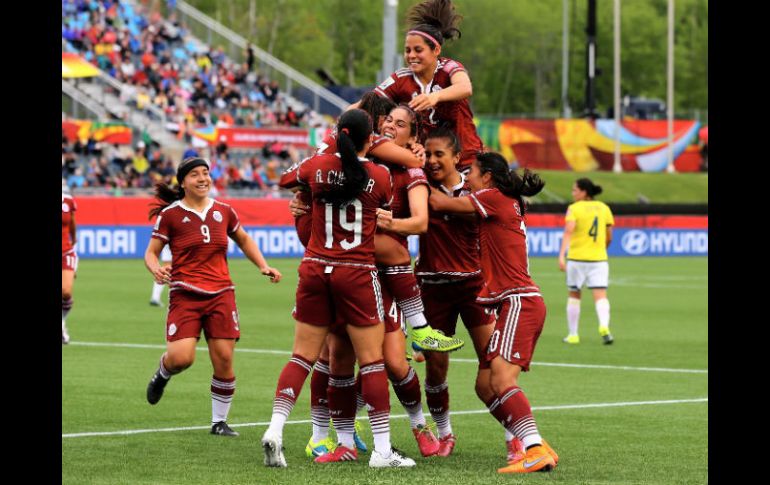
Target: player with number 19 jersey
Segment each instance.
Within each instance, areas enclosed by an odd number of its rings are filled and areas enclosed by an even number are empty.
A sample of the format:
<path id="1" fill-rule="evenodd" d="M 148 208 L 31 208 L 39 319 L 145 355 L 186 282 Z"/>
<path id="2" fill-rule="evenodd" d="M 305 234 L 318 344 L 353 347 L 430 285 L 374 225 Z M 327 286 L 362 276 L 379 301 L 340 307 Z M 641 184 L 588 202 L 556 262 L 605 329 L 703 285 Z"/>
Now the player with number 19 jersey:
<path id="1" fill-rule="evenodd" d="M 376 209 L 388 205 L 391 200 L 391 179 L 388 170 L 364 158 L 359 158 L 370 178 L 363 192 L 349 204 L 340 207 L 313 197 L 312 206 L 312 234 L 305 255 L 305 259 L 328 265 L 337 265 L 349 263 L 360 264 L 374 269 L 374 236 L 376 225 Z M 300 185 L 308 186 L 314 195 L 325 190 L 343 175 L 341 159 L 335 154 L 319 154 L 312 157 L 299 166 L 295 180 L 282 185 L 283 189 Z"/>
<path id="2" fill-rule="evenodd" d="M 241 226 L 237 215 L 230 205 L 211 199 L 208 207 L 201 212 L 188 207 L 180 200 L 173 203 L 161 211 L 154 226 L 152 237 L 168 244 L 172 254 L 172 274 L 169 291 L 181 289 L 205 295 L 215 295 L 234 288 L 227 265 L 228 238 Z"/>

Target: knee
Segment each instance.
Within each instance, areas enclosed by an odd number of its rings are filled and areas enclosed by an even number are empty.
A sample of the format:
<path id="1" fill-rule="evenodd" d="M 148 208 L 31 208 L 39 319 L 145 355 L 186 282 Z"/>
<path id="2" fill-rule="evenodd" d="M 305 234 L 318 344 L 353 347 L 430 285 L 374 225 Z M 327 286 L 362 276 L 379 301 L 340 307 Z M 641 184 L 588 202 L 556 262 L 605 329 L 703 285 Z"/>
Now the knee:
<path id="1" fill-rule="evenodd" d="M 62 300 L 70 300 L 72 297 L 72 293 L 71 289 L 67 288 L 63 288 L 62 291 Z"/>
<path id="2" fill-rule="evenodd" d="M 426 361 L 426 382 L 429 382 L 435 385 L 443 383 L 446 379 L 448 372 L 448 362 L 441 358 L 437 358 L 435 355 Z"/>
<path id="3" fill-rule="evenodd" d="M 510 377 L 506 375 L 497 374 L 493 373 L 490 380 L 491 388 L 492 392 L 497 395 L 500 396 L 509 388 L 517 385 L 516 379 Z"/>
<path id="4" fill-rule="evenodd" d="M 495 394 L 490 383 L 489 379 L 483 379 L 477 378 L 475 385 L 475 390 L 476 394 L 482 402 L 487 402 L 491 401 Z"/>
<path id="5" fill-rule="evenodd" d="M 389 358 L 386 353 L 385 365 L 388 377 L 391 381 L 400 381 L 404 379 L 407 375 L 409 371 L 409 366 L 404 358 L 398 359 Z"/>
<path id="6" fill-rule="evenodd" d="M 168 369 L 173 371 L 180 372 L 190 367 L 194 362 L 194 353 L 189 354 L 185 353 L 186 354 L 167 354 L 165 360 L 164 364 Z"/>

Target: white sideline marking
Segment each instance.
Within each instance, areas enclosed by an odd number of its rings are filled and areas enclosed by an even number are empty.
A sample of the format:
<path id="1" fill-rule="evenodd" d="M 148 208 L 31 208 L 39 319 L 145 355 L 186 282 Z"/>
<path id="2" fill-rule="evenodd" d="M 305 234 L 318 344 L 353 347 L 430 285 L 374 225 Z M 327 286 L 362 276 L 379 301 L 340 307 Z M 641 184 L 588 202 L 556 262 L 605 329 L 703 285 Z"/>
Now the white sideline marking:
<path id="1" fill-rule="evenodd" d="M 544 362 L 532 362 L 533 366 L 565 367 L 619 370 L 657 372 L 685 373 L 708 374 L 708 369 L 688 369 L 644 367 L 591 364 L 557 363 Z M 69 345 L 80 346 L 107 347 L 135 348 L 156 349 L 166 349 L 166 345 L 151 344 L 111 343 L 87 342 L 81 342 L 71 341 Z M 264 349 L 252 349 L 236 347 L 236 352 L 255 353 L 286 355 L 291 355 L 291 351 L 284 351 Z M 472 363 L 478 363 L 477 359 L 459 358 L 452 358 L 451 362 Z M 207 347 L 197 347 L 196 351 L 208 352 Z"/>
<path id="2" fill-rule="evenodd" d="M 669 400 L 626 402 L 582 404 L 543 406 L 533 406 L 531 410 L 538 411 L 617 407 L 639 406 L 644 405 L 657 405 L 691 403 L 699 403 L 708 402 L 708 398 L 698 398 L 694 399 Z M 129 435 L 147 433 L 198 430 L 210 429 L 210 426 L 192 426 L 188 427 L 145 429 L 105 432 L 91 432 L 62 434 L 62 438 L 71 438 L 101 436 L 108 436 Z M 489 413 L 487 409 L 481 410 L 451 411 L 451 415 L 468 415 Z M 247 423 L 237 424 L 230 424 L 230 428 L 243 427 L 268 426 L 271 422 L 266 422 Z M 306 424 L 311 423 L 311 420 L 296 420 L 292 421 L 286 421 L 286 424 Z M 401 419 L 409 417 L 405 414 L 391 415 L 390 419 Z M 369 420 L 367 416 L 362 416 L 359 419 Z"/>

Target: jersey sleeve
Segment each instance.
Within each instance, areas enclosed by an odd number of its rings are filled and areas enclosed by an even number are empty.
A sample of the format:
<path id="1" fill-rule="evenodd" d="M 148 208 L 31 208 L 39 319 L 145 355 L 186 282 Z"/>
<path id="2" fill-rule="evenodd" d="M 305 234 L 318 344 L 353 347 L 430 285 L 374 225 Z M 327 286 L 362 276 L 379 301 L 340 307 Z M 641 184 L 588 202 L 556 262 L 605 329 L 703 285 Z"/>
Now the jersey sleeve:
<path id="1" fill-rule="evenodd" d="M 396 92 L 397 94 L 396 86 L 399 78 L 396 73 L 393 73 L 385 80 L 378 85 L 374 90 L 379 96 L 388 98 L 392 100 L 396 100 Z"/>
<path id="2" fill-rule="evenodd" d="M 606 225 L 614 225 L 614 218 L 612 213 L 610 209 L 606 204 L 604 207 L 606 214 Z"/>
<path id="3" fill-rule="evenodd" d="M 300 169 L 304 163 L 308 159 L 306 158 L 293 165 L 282 174 L 278 184 L 282 188 L 289 189 L 301 185 L 303 182 L 299 179 L 299 175 Z"/>
<path id="4" fill-rule="evenodd" d="M 407 191 L 419 185 L 423 185 L 427 186 L 429 185 L 423 169 L 419 168 L 407 168 L 408 178 L 408 182 L 406 188 Z"/>
<path id="5" fill-rule="evenodd" d="M 233 207 L 230 206 L 228 207 L 229 211 L 228 223 L 227 232 L 229 236 L 235 233 L 241 225 L 240 224 L 239 218 Z"/>
<path id="6" fill-rule="evenodd" d="M 374 169 L 371 175 L 375 178 L 375 182 L 382 187 L 382 192 L 380 200 L 380 206 L 383 208 L 389 209 L 393 201 L 393 180 L 390 171 L 386 166 L 379 164 L 374 164 Z"/>
<path id="7" fill-rule="evenodd" d="M 71 198 L 70 201 L 71 210 L 73 213 L 77 211 L 77 206 L 76 202 L 74 198 Z"/>
<path id="8" fill-rule="evenodd" d="M 451 59 L 447 59 L 447 61 L 444 65 L 442 69 L 450 78 L 457 72 L 467 72 L 464 66 L 459 62 Z"/>
<path id="9" fill-rule="evenodd" d="M 151 237 L 159 240 L 165 244 L 169 243 L 170 239 L 170 224 L 168 218 L 161 213 L 157 217 L 153 230 Z"/>
<path id="10" fill-rule="evenodd" d="M 373 136 L 372 140 L 371 145 L 366 155 L 370 154 L 374 149 L 391 140 L 389 138 L 378 134 Z"/>
<path id="11" fill-rule="evenodd" d="M 490 189 L 483 189 L 469 195 L 470 199 L 477 213 L 484 219 L 495 216 L 497 211 L 495 207 L 494 200 L 495 191 Z"/>

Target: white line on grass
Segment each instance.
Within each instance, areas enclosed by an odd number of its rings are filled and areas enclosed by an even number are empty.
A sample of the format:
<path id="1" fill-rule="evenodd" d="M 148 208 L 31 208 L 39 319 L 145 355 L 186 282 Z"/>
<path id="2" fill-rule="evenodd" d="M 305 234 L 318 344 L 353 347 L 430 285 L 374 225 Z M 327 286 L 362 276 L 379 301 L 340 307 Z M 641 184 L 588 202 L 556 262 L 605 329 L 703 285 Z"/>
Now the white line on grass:
<path id="1" fill-rule="evenodd" d="M 666 400 L 629 402 L 597 403 L 544 406 L 533 406 L 531 410 L 538 411 L 579 409 L 654 405 L 680 404 L 687 403 L 707 403 L 709 398 L 697 398 L 696 399 Z M 102 436 L 110 436 L 129 435 L 146 433 L 167 432 L 210 429 L 210 426 L 191 426 L 187 427 L 144 429 L 104 432 L 91 432 L 62 434 L 62 438 L 72 438 Z M 484 414 L 490 412 L 486 409 L 481 410 L 451 411 L 451 415 L 463 415 Z M 262 422 L 235 424 L 230 424 L 231 428 L 242 427 L 268 426 L 270 422 Z M 312 420 L 295 420 L 286 422 L 286 424 L 309 424 Z M 399 419 L 408 418 L 406 414 L 390 415 L 390 419 Z M 368 416 L 362 416 L 358 419 L 368 420 Z"/>
<path id="2" fill-rule="evenodd" d="M 705 374 L 709 373 L 707 369 L 661 368 L 591 364 L 557 363 L 545 362 L 533 362 L 532 365 L 539 366 L 602 369 L 653 372 L 688 373 Z M 69 345 L 80 346 L 105 347 L 135 348 L 154 349 L 166 349 L 166 345 L 151 344 L 111 343 L 89 342 L 81 342 L 71 341 Z M 236 347 L 236 352 L 288 355 L 292 355 L 290 351 L 286 351 L 263 349 L 252 349 Z M 471 363 L 478 363 L 477 359 L 459 358 L 452 357 L 452 362 Z M 196 351 L 208 352 L 207 347 L 197 347 Z"/>

